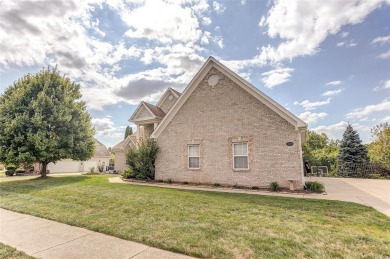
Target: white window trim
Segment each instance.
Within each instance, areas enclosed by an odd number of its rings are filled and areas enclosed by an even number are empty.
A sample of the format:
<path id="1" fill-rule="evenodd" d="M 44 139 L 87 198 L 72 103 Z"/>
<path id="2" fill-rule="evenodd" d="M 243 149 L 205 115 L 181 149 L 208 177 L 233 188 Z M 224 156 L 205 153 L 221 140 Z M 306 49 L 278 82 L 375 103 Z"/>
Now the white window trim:
<path id="1" fill-rule="evenodd" d="M 201 169 L 200 168 L 200 154 L 201 156 L 200 144 L 188 144 L 187 147 L 187 152 L 188 156 L 187 154 L 188 169 L 193 170 Z M 199 156 L 190 156 L 190 151 L 189 153 L 190 146 L 198 146 L 199 148 Z M 195 158 L 193 157 L 198 158 L 199 158 L 199 167 L 190 167 L 190 158 Z"/>
<path id="2" fill-rule="evenodd" d="M 244 171 L 249 170 L 249 146 L 248 142 L 244 141 L 242 142 L 236 142 L 232 143 L 232 148 L 233 164 L 232 162 L 233 166 L 233 170 L 238 171 Z M 235 155 L 234 152 L 234 145 L 239 144 L 244 144 L 242 143 L 246 143 L 247 149 L 247 154 L 246 156 L 240 155 Z M 247 157 L 247 162 L 248 160 L 247 166 L 248 164 L 247 168 L 235 168 L 235 162 L 234 158 L 236 157 Z"/>

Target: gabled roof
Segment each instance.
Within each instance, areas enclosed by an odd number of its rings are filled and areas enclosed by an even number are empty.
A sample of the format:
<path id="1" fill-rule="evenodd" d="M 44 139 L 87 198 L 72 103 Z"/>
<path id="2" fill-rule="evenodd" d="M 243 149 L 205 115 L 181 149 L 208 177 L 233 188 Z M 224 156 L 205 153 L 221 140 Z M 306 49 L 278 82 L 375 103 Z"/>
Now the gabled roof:
<path id="1" fill-rule="evenodd" d="M 151 118 L 157 118 L 155 117 L 162 118 L 165 116 L 165 113 L 158 107 L 152 104 L 142 101 L 137 108 L 130 118 L 129 121 L 134 121 L 139 113 L 142 109 L 146 109 L 150 114 Z"/>
<path id="2" fill-rule="evenodd" d="M 95 141 L 95 152 L 94 157 L 111 157 L 111 155 L 109 151 L 104 144 L 99 141 L 96 138 Z"/>
<path id="3" fill-rule="evenodd" d="M 192 93 L 199 84 L 200 82 L 212 67 L 214 67 L 260 101 L 271 109 L 294 126 L 298 130 L 305 131 L 307 127 L 306 123 L 269 97 L 254 86 L 236 74 L 214 58 L 211 55 L 185 89 L 180 97 L 158 126 L 154 131 L 151 137 L 156 138 L 162 133 L 165 128 L 176 114 Z"/>
<path id="4" fill-rule="evenodd" d="M 177 91 L 170 87 L 169 87 L 162 96 L 156 105 L 156 106 L 161 107 L 161 105 L 167 97 L 171 94 L 177 98 L 179 98 L 181 94 L 181 93 Z"/>
<path id="5" fill-rule="evenodd" d="M 128 147 L 132 144 L 135 146 L 134 138 L 131 136 L 135 135 L 134 134 L 130 135 L 126 138 L 117 144 L 113 147 L 113 151 L 117 151 L 122 150 Z"/>
<path id="6" fill-rule="evenodd" d="M 153 114 L 154 116 L 159 117 L 164 117 L 165 115 L 165 113 L 158 107 L 152 104 L 144 102 L 144 106 L 145 104 Z"/>

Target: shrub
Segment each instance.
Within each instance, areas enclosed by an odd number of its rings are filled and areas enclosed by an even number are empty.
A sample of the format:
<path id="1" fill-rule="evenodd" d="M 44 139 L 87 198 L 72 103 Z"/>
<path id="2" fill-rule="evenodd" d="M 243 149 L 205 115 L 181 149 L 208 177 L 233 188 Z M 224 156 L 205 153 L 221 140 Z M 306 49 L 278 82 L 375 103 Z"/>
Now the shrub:
<path id="1" fill-rule="evenodd" d="M 161 179 L 158 179 L 160 180 L 157 180 L 157 182 L 162 182 L 160 183 L 165 182 Z"/>
<path id="2" fill-rule="evenodd" d="M 132 148 L 129 149 L 126 155 L 126 162 L 129 167 L 133 170 L 134 177 L 138 179 L 148 179 L 153 180 L 155 175 L 155 160 L 157 155 L 158 149 L 157 144 L 154 139 L 147 139 L 140 142 L 138 149 Z"/>
<path id="3" fill-rule="evenodd" d="M 172 184 L 173 182 L 173 181 L 170 177 L 167 181 L 168 184 Z"/>
<path id="4" fill-rule="evenodd" d="M 100 163 L 99 163 L 97 167 L 98 171 L 98 172 L 102 173 L 104 170 L 104 165 Z"/>
<path id="5" fill-rule="evenodd" d="M 273 191 L 277 191 L 281 188 L 280 187 L 278 182 L 271 182 L 270 187 L 271 190 Z"/>
<path id="6" fill-rule="evenodd" d="M 215 187 L 219 187 L 222 186 L 218 183 L 214 183 L 213 186 Z"/>
<path id="7" fill-rule="evenodd" d="M 260 189 L 259 188 L 258 186 L 252 186 L 251 189 L 256 190 Z"/>
<path id="8" fill-rule="evenodd" d="M 127 168 L 121 173 L 123 174 L 121 174 L 123 178 L 130 179 L 128 178 L 133 178 L 135 177 L 133 173 L 133 170 L 131 168 Z"/>
<path id="9" fill-rule="evenodd" d="M 6 170 L 8 170 L 15 171 L 16 167 L 15 165 L 11 164 L 10 164 L 6 166 Z"/>
<path id="10" fill-rule="evenodd" d="M 89 169 L 89 173 L 93 174 L 95 171 L 95 167 L 90 167 Z"/>
<path id="11" fill-rule="evenodd" d="M 184 184 L 182 185 L 188 185 L 190 183 L 186 181 L 182 183 Z"/>
<path id="12" fill-rule="evenodd" d="M 312 192 L 319 193 L 321 193 L 325 191 L 324 185 L 322 183 L 314 181 L 309 181 L 305 183 L 305 185 L 306 189 Z"/>
<path id="13" fill-rule="evenodd" d="M 16 171 L 10 170 L 6 170 L 5 172 L 6 176 L 13 176 L 15 172 Z"/>
<path id="14" fill-rule="evenodd" d="M 15 173 L 16 175 L 21 174 L 25 174 L 25 169 L 21 168 L 19 168 L 15 170 Z"/>

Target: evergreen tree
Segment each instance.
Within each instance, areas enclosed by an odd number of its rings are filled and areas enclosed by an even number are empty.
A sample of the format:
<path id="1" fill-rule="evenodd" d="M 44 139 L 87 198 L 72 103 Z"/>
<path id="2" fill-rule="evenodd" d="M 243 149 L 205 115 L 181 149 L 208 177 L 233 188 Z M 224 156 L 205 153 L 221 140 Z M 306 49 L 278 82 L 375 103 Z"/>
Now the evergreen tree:
<path id="1" fill-rule="evenodd" d="M 349 123 L 343 135 L 343 139 L 341 140 L 339 153 L 338 158 L 340 163 L 360 163 L 369 161 L 368 154 L 366 147 L 363 145 L 358 133 L 354 130 Z"/>
<path id="2" fill-rule="evenodd" d="M 128 137 L 128 136 L 133 134 L 132 127 L 128 126 L 127 125 L 125 132 L 124 140 L 125 139 Z"/>
<path id="3" fill-rule="evenodd" d="M 54 163 L 62 159 L 86 160 L 93 156 L 95 147 L 94 132 L 91 122 L 91 118 L 86 109 L 85 103 L 81 100 L 80 85 L 71 82 L 69 78 L 59 74 L 56 68 L 52 69 L 42 69 L 39 73 L 32 75 L 28 74 L 6 89 L 4 93 L 0 98 L 0 162 L 17 164 L 21 162 L 32 163 L 37 162 L 42 163 L 41 176 L 45 178 L 47 165 L 52 162 Z"/>

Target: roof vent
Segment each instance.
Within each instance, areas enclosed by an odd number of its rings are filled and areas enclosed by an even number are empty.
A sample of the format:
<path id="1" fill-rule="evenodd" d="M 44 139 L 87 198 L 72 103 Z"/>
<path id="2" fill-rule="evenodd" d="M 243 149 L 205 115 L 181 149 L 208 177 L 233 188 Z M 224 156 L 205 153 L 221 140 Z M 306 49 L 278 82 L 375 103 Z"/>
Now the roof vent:
<path id="1" fill-rule="evenodd" d="M 208 80 L 208 84 L 209 86 L 214 87 L 219 83 L 220 77 L 217 75 L 212 75 L 210 76 L 209 76 Z"/>

